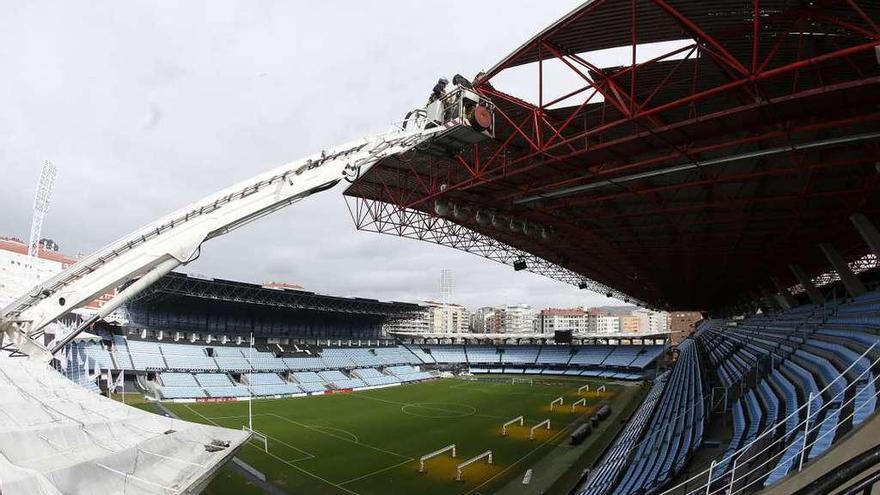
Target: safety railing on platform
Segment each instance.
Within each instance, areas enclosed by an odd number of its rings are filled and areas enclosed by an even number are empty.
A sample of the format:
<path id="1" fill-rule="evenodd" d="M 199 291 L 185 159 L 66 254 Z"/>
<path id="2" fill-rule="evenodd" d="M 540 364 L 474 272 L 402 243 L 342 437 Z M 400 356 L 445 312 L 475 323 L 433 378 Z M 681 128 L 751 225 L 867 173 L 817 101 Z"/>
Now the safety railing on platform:
<path id="1" fill-rule="evenodd" d="M 873 397 L 877 397 L 877 385 L 880 375 L 872 376 L 871 370 L 880 364 L 880 357 L 871 361 L 868 357 L 872 351 L 880 350 L 880 346 L 875 342 L 835 378 L 815 394 L 811 392 L 805 403 L 734 452 L 719 461 L 712 461 L 709 467 L 678 484 L 659 493 L 659 495 L 688 494 L 725 495 L 735 495 L 747 493 L 763 488 L 763 482 L 775 471 L 781 461 L 790 464 L 777 473 L 777 482 L 790 473 L 801 471 L 809 458 L 809 452 L 813 446 L 830 435 L 829 450 L 839 427 L 875 402 L 869 401 L 853 406 L 863 387 L 874 385 Z M 847 382 L 846 386 L 819 407 L 814 407 L 814 399 L 833 392 L 832 386 L 840 380 Z M 849 383 L 846 378 L 864 358 L 871 362 Z M 791 431 L 785 432 L 786 422 L 796 416 L 800 421 Z M 827 413 L 835 411 L 844 411 L 853 404 L 852 411 L 845 415 Z M 800 445 L 793 451 L 792 445 Z"/>

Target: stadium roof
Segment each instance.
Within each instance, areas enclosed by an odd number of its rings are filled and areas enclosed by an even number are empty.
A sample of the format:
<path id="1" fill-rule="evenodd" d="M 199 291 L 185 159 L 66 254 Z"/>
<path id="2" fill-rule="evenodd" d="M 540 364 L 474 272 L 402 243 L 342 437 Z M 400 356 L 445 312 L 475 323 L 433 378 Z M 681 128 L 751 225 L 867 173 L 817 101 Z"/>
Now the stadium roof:
<path id="1" fill-rule="evenodd" d="M 495 140 L 465 149 L 455 157 L 436 157 L 417 151 L 383 160 L 348 188 L 349 204 L 357 228 L 444 244 L 509 264 L 523 258 L 530 270 L 577 285 L 656 307 L 715 309 L 772 284 L 796 285 L 788 265 L 797 264 L 814 277 L 830 268 L 817 244 L 830 241 L 851 262 L 869 252 L 848 219 L 856 211 L 880 220 L 880 106 L 880 3 L 864 1 L 788 1 L 596 0 L 585 3 L 544 30 L 499 62 L 477 84 L 477 89 L 497 105 Z M 529 75 L 528 83 L 511 84 L 511 76 Z"/>
<path id="2" fill-rule="evenodd" d="M 249 304 L 269 307 L 383 316 L 391 316 L 411 313 L 419 309 L 419 305 L 401 302 L 385 302 L 366 298 L 325 295 L 291 288 L 269 287 L 243 282 L 207 278 L 172 272 L 162 278 L 135 298 L 132 302 L 143 306 L 168 301 L 185 301 L 186 298 L 220 302 Z"/>

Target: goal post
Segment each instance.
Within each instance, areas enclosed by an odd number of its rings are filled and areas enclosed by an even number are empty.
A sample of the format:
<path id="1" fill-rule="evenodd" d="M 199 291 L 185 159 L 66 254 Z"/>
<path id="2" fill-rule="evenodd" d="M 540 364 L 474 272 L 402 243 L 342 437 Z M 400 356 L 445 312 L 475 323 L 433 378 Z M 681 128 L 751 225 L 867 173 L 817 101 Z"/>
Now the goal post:
<path id="1" fill-rule="evenodd" d="M 534 385 L 534 380 L 531 378 L 517 378 L 515 377 L 511 379 L 511 384 L 519 384 L 521 383 L 530 385 Z"/>
<path id="2" fill-rule="evenodd" d="M 517 417 L 512 419 L 506 422 L 502 425 L 502 436 L 506 436 L 507 434 L 507 427 L 514 423 L 518 422 L 520 426 L 524 426 L 524 418 L 523 416 L 519 416 Z"/>
<path id="3" fill-rule="evenodd" d="M 424 455 L 420 457 L 419 462 L 419 472 L 425 472 L 425 462 L 431 458 L 438 456 L 442 454 L 451 450 L 451 457 L 454 458 L 456 457 L 456 444 L 452 444 L 432 452 Z"/>
<path id="4" fill-rule="evenodd" d="M 548 418 L 534 426 L 530 428 L 530 434 L 529 439 L 532 440 L 534 439 L 534 432 L 538 429 L 545 426 L 547 430 L 551 429 L 550 423 L 550 419 Z"/>
<path id="5" fill-rule="evenodd" d="M 576 401 L 577 402 L 572 403 L 571 410 L 573 413 L 575 410 L 576 406 L 581 405 L 585 407 L 586 407 L 586 398 L 582 398 Z"/>
<path id="6" fill-rule="evenodd" d="M 579 394 L 580 396 L 582 392 L 588 392 L 590 391 L 590 387 L 589 384 L 585 384 L 577 389 L 578 396 Z"/>
<path id="7" fill-rule="evenodd" d="M 606 387 L 604 384 L 597 389 L 597 392 L 604 392 L 606 391 Z"/>
<path id="8" fill-rule="evenodd" d="M 488 450 L 457 465 L 455 481 L 462 481 L 462 473 L 463 469 L 469 465 L 474 463 L 484 458 L 487 458 L 487 463 L 491 465 L 493 462 L 492 454 L 492 450 Z"/>
<path id="9" fill-rule="evenodd" d="M 255 441 L 259 444 L 262 444 L 264 451 L 268 453 L 268 439 L 267 435 L 251 429 L 246 425 L 242 425 L 242 430 L 247 432 L 251 434 L 249 441 Z"/>
<path id="10" fill-rule="evenodd" d="M 550 404 L 550 411 L 553 411 L 554 406 L 558 404 L 559 405 L 563 405 L 564 403 L 563 397 L 557 397 L 559 398 L 553 400 Z"/>

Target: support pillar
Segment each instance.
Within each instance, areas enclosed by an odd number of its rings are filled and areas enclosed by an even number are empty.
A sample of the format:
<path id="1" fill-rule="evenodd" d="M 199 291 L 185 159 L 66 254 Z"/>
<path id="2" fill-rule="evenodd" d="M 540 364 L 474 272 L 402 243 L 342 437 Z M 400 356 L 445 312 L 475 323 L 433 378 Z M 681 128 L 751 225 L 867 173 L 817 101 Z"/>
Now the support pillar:
<path id="1" fill-rule="evenodd" d="M 863 238 L 869 247 L 872 253 L 880 260 L 880 232 L 874 224 L 862 213 L 857 213 L 850 216 L 850 219 L 856 229 Z"/>
<path id="2" fill-rule="evenodd" d="M 790 269 L 807 294 L 811 302 L 816 305 L 822 305 L 825 301 L 824 297 L 822 294 L 812 281 L 798 265 L 789 265 Z"/>
<path id="3" fill-rule="evenodd" d="M 819 246 L 833 267 L 840 277 L 846 289 L 850 296 L 855 297 L 865 293 L 866 289 L 863 283 L 857 277 L 834 246 L 829 243 L 824 243 Z"/>
<path id="4" fill-rule="evenodd" d="M 770 277 L 774 285 L 779 292 L 779 295 L 782 299 L 787 308 L 785 309 L 789 309 L 797 306 L 798 304 L 794 297 L 785 286 L 781 283 L 779 279 L 775 277 Z"/>

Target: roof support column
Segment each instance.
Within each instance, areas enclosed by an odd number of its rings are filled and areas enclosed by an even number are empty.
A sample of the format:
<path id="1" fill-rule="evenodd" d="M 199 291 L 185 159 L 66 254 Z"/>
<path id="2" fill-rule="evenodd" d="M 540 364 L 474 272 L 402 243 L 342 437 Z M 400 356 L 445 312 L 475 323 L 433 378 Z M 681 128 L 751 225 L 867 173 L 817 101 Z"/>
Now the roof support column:
<path id="1" fill-rule="evenodd" d="M 819 247 L 823 252 L 835 271 L 837 272 L 850 296 L 855 297 L 865 293 L 866 289 L 862 282 L 860 281 L 834 246 L 829 243 L 822 243 Z"/>
<path id="2" fill-rule="evenodd" d="M 857 213 L 850 216 L 851 221 L 857 230 L 866 242 L 873 254 L 880 260 L 880 232 L 874 224 L 862 213 Z"/>
<path id="3" fill-rule="evenodd" d="M 779 295 L 783 300 L 788 309 L 798 306 L 797 301 L 787 288 L 783 286 L 779 279 L 773 276 L 771 279 L 776 288 L 779 292 Z"/>
<path id="4" fill-rule="evenodd" d="M 824 297 L 822 294 L 812 281 L 798 265 L 789 265 L 790 269 L 798 281 L 804 288 L 811 302 L 816 305 L 822 305 L 825 301 Z"/>

